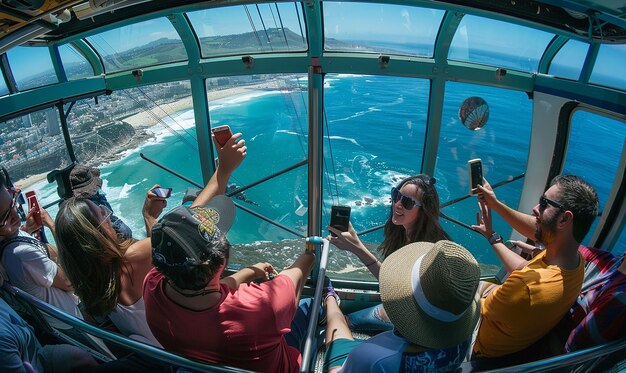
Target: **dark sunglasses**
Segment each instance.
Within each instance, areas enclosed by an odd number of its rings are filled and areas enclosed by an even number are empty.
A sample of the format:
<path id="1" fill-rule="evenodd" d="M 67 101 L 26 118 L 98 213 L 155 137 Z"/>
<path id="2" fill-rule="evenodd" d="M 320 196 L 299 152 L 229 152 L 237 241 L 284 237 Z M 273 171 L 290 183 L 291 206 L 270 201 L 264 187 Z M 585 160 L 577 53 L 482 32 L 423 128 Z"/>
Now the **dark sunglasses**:
<path id="1" fill-rule="evenodd" d="M 21 191 L 13 189 L 9 189 L 8 192 L 12 194 L 12 201 L 10 206 L 5 213 L 3 217 L 0 221 L 0 228 L 4 227 L 6 224 L 10 214 L 12 212 L 16 205 Z"/>
<path id="2" fill-rule="evenodd" d="M 423 206 L 422 202 L 415 201 L 414 199 L 401 193 L 399 189 L 394 187 L 393 186 L 391 194 L 392 198 L 392 203 L 396 203 L 399 199 L 400 200 L 402 205 L 405 210 L 410 210 L 415 206 Z"/>
<path id="3" fill-rule="evenodd" d="M 545 195 L 542 195 L 539 200 L 539 206 L 541 210 L 545 210 L 546 209 L 548 205 L 550 205 L 563 211 L 565 208 L 563 205 L 557 202 L 547 198 Z"/>

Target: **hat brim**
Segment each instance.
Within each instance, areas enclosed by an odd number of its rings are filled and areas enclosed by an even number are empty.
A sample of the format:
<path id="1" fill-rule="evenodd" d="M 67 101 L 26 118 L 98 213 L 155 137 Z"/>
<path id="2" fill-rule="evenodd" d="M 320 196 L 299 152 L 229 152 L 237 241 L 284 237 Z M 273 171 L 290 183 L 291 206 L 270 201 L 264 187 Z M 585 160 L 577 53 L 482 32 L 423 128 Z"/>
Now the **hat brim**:
<path id="1" fill-rule="evenodd" d="M 411 275 L 413 266 L 417 259 L 426 254 L 434 247 L 434 243 L 418 242 L 408 245 L 392 254 L 384 260 L 379 276 L 380 282 L 380 289 L 383 306 L 390 320 L 401 335 L 411 342 L 420 346 L 435 349 L 450 347 L 458 344 L 470 338 L 480 315 L 480 300 L 478 294 L 474 296 L 468 308 L 458 320 L 451 322 L 444 322 L 433 318 L 424 312 L 418 305 L 413 295 Z"/>
<path id="2" fill-rule="evenodd" d="M 200 207 L 207 209 L 213 209 L 218 211 L 219 215 L 219 221 L 215 222 L 215 224 L 220 231 L 225 235 L 231 227 L 234 221 L 235 213 L 235 206 L 231 199 L 224 195 L 216 195 L 205 205 Z"/>
<path id="3" fill-rule="evenodd" d="M 89 197 L 95 194 L 97 190 L 101 188 L 102 184 L 102 179 L 99 177 L 92 177 L 89 182 L 89 183 L 80 187 L 72 189 L 74 196 Z"/>

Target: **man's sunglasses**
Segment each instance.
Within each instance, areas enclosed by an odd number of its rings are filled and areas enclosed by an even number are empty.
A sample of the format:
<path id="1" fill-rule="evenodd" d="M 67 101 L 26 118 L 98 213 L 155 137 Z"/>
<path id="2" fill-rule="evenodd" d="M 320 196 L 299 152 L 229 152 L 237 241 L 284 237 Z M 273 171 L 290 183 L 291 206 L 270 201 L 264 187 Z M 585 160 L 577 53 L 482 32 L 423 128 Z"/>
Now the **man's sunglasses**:
<path id="1" fill-rule="evenodd" d="M 0 221 L 0 228 L 4 227 L 6 224 L 10 214 L 12 212 L 16 205 L 20 194 L 20 190 L 18 189 L 9 189 L 8 192 L 12 195 L 12 199 L 10 207 L 9 207 Z"/>
<path id="2" fill-rule="evenodd" d="M 422 202 L 419 202 L 410 197 L 403 194 L 402 194 L 398 188 L 393 187 L 392 190 L 391 194 L 392 198 L 392 203 L 395 203 L 394 204 L 399 200 L 400 200 L 402 205 L 405 210 L 410 210 L 415 206 L 423 206 Z"/>
<path id="3" fill-rule="evenodd" d="M 565 210 L 565 207 L 561 204 L 548 198 L 544 196 L 546 195 L 542 195 L 539 200 L 539 206 L 541 210 L 545 210 L 546 209 L 548 205 L 550 205 L 563 211 Z"/>

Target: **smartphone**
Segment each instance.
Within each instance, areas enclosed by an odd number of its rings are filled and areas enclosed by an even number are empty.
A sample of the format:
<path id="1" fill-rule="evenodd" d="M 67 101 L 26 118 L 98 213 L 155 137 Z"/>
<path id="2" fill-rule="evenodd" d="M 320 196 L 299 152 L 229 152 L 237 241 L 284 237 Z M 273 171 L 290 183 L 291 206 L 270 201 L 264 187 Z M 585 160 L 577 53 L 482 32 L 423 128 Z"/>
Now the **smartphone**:
<path id="1" fill-rule="evenodd" d="M 351 209 L 349 206 L 345 206 L 333 205 L 331 211 L 330 226 L 339 230 L 343 232 L 348 231 L 350 216 Z M 337 235 L 331 232 L 332 237 Z"/>
<path id="2" fill-rule="evenodd" d="M 33 216 L 37 227 L 42 227 L 43 225 L 41 216 L 40 211 L 40 206 L 38 200 L 36 196 L 35 191 L 30 191 L 26 193 L 26 199 L 27 197 L 29 211 L 33 211 L 34 212 Z"/>
<path id="3" fill-rule="evenodd" d="M 154 194 L 161 198 L 169 198 L 171 195 L 172 188 L 162 188 L 158 187 L 151 190 Z"/>
<path id="4" fill-rule="evenodd" d="M 470 180 L 470 186 L 469 195 L 476 195 L 476 189 L 478 185 L 483 185 L 482 160 L 478 158 L 474 159 L 468 161 L 468 168 Z"/>
<path id="5" fill-rule="evenodd" d="M 232 133 L 230 127 L 227 125 L 224 125 L 213 128 L 211 130 L 217 142 L 220 146 L 224 146 L 228 140 L 232 137 Z"/>

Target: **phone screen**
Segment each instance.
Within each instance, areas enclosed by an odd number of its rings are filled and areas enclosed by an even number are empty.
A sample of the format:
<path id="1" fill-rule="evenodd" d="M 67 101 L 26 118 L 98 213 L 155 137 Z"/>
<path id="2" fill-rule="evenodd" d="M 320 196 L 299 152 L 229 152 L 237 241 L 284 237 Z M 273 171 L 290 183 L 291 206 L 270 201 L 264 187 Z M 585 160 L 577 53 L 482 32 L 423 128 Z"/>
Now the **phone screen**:
<path id="1" fill-rule="evenodd" d="M 34 191 L 30 191 L 26 193 L 26 197 L 28 202 L 29 211 L 33 211 L 34 212 L 34 216 L 35 222 L 38 227 L 42 227 L 42 219 L 40 213 L 40 206 L 35 193 Z"/>
<path id="2" fill-rule="evenodd" d="M 470 175 L 470 193 L 479 185 L 483 185 L 482 163 L 480 159 L 475 159 L 468 162 Z"/>
<path id="3" fill-rule="evenodd" d="M 224 146 L 228 140 L 232 137 L 232 133 L 229 126 L 228 125 L 224 125 L 222 126 L 216 127 L 212 129 L 212 131 L 218 144 L 221 146 Z"/>
<path id="4" fill-rule="evenodd" d="M 161 198 L 169 198 L 171 195 L 172 188 L 155 188 L 151 190 L 154 194 Z"/>
<path id="5" fill-rule="evenodd" d="M 331 211 L 330 226 L 338 229 L 343 232 L 348 231 L 350 216 L 351 208 L 348 206 L 341 206 L 333 205 Z M 331 235 L 335 235 L 332 233 L 331 231 Z"/>

